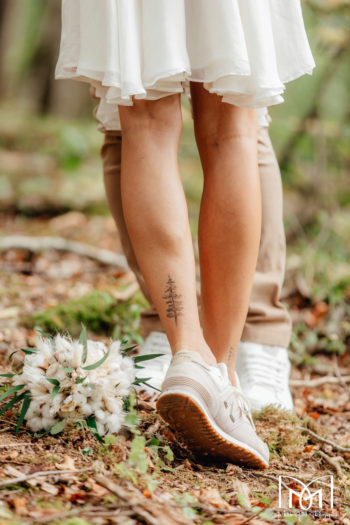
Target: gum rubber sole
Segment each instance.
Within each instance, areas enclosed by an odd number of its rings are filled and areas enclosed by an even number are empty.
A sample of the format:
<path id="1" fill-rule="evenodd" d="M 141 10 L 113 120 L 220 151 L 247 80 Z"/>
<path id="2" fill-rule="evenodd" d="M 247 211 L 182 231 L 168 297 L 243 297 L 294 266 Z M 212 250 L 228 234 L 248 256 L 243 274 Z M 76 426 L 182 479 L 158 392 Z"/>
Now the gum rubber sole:
<path id="1" fill-rule="evenodd" d="M 264 469 L 268 467 L 260 458 L 244 448 L 230 442 L 223 438 L 211 425 L 202 409 L 188 396 L 176 393 L 163 394 L 157 401 L 157 409 L 159 414 L 182 439 L 187 446 L 195 455 L 213 459 L 217 461 L 230 462 L 241 465 Z"/>

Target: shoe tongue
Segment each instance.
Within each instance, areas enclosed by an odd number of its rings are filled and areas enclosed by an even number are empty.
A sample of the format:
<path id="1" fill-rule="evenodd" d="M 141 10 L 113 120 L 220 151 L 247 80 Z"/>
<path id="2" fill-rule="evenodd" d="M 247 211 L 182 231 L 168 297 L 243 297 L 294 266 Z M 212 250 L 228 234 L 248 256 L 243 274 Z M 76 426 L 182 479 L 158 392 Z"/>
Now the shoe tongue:
<path id="1" fill-rule="evenodd" d="M 230 378 L 229 380 L 227 366 L 226 364 L 222 362 L 217 364 L 217 368 L 218 368 L 223 378 L 226 383 L 231 383 Z M 238 375 L 235 371 L 235 377 L 236 387 L 241 393 L 242 391 Z"/>

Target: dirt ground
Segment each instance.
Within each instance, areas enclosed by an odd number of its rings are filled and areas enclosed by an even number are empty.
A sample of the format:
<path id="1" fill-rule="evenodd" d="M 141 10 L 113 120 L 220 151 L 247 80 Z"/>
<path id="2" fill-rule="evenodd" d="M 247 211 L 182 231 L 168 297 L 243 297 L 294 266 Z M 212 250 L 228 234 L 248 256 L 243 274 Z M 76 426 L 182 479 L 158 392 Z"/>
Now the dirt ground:
<path id="1" fill-rule="evenodd" d="M 162 525 L 200 523 L 204 524 L 321 523 L 350 524 L 350 448 L 350 399 L 349 394 L 350 355 L 318 352 L 292 366 L 292 390 L 295 402 L 295 414 L 291 415 L 269 408 L 255 416 L 258 432 L 269 444 L 271 455 L 270 468 L 264 471 L 251 470 L 230 464 L 206 464 L 191 456 L 161 419 L 155 414 L 154 403 L 147 395 L 140 394 L 137 402 L 138 424 L 100 443 L 89 433 L 73 428 L 55 436 L 33 434 L 24 427 L 16 434 L 15 429 L 18 412 L 9 410 L 0 419 L 0 524 L 31 524 L 48 523 L 66 525 L 107 524 L 112 523 Z M 10 372 L 9 356 L 13 351 L 34 344 L 33 314 L 89 294 L 94 290 L 111 293 L 117 304 L 122 304 L 119 291 L 123 291 L 127 306 L 134 301 L 135 283 L 133 275 L 74 254 L 50 250 L 35 254 L 26 250 L 12 249 L 0 254 L 0 373 Z M 71 228 L 77 238 L 84 241 L 84 232 L 89 231 L 89 242 L 108 249 L 119 249 L 110 217 L 88 218 L 82 214 L 71 212 L 60 217 L 28 220 L 8 216 L 2 219 L 1 229 L 8 235 L 21 229 L 27 233 L 56 234 Z M 309 316 L 309 326 L 318 325 L 325 315 L 320 305 L 306 306 L 300 292 L 294 291 L 287 300 L 297 313 Z M 322 509 L 316 496 L 308 514 L 300 508 L 300 481 L 308 483 L 321 476 Z M 137 329 L 137 314 L 130 315 L 131 336 Z M 91 338 L 107 339 L 110 334 L 88 333 Z M 295 493 L 292 499 L 293 508 L 289 509 L 288 494 L 292 488 Z M 333 507 L 329 483 L 333 476 Z M 124 316 L 124 331 L 130 326 Z M 1 378 L 4 386 L 8 380 Z"/>

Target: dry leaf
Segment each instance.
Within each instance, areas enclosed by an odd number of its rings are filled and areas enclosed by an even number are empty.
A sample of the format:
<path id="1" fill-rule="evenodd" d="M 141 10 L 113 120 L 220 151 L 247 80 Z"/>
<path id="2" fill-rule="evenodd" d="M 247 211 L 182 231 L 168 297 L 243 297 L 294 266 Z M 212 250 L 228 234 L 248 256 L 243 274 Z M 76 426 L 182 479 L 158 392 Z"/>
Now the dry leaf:
<path id="1" fill-rule="evenodd" d="M 227 509 L 231 508 L 227 501 L 222 498 L 219 492 L 216 488 L 209 488 L 207 489 L 201 489 L 199 492 L 198 498 L 200 502 L 204 503 L 208 503 L 213 506 L 217 508 L 222 507 Z"/>
<path id="2" fill-rule="evenodd" d="M 85 485 L 90 489 L 95 496 L 100 497 L 104 497 L 107 493 L 108 495 L 108 490 L 103 487 L 97 483 L 96 483 L 94 479 L 91 478 Z"/>
<path id="3" fill-rule="evenodd" d="M 47 493 L 55 496 L 56 495 L 59 493 L 59 489 L 55 486 L 45 481 L 40 481 L 40 486 L 43 491 Z"/>
<path id="4" fill-rule="evenodd" d="M 67 455 L 65 457 L 64 455 L 64 460 L 62 463 L 58 464 L 57 465 L 57 469 L 62 470 L 75 470 L 75 460 L 71 457 Z"/>
<path id="5" fill-rule="evenodd" d="M 248 484 L 244 482 L 237 479 L 234 479 L 231 481 L 231 485 L 233 489 L 238 495 L 238 493 L 242 495 L 243 495 L 247 507 L 249 508 L 251 507 L 249 495 L 250 493 L 250 489 Z"/>
<path id="6" fill-rule="evenodd" d="M 22 515 L 28 514 L 27 513 L 27 502 L 26 498 L 20 497 L 15 497 L 11 502 L 12 505 L 15 509 L 17 514 Z"/>

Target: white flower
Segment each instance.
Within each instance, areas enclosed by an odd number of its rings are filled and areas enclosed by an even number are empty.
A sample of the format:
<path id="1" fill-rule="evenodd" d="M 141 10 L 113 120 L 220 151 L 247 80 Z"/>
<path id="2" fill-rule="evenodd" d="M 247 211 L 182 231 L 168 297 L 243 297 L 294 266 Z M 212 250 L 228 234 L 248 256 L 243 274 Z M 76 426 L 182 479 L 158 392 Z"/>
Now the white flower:
<path id="1" fill-rule="evenodd" d="M 87 340 L 87 358 L 85 363 L 82 362 L 84 347 L 80 342 L 73 340 L 67 336 L 57 335 L 54 339 L 38 338 L 37 345 L 38 351 L 31 354 L 26 354 L 22 373 L 11 378 L 13 385 L 24 385 L 24 389 L 30 392 L 31 402 L 25 417 L 28 426 L 34 431 L 51 429 L 54 424 L 62 420 L 79 421 L 94 415 L 98 432 L 102 435 L 108 432 L 118 432 L 123 422 L 123 397 L 129 394 L 131 386 L 135 378 L 134 361 L 130 358 L 122 355 L 120 349 L 121 345 L 120 341 L 112 341 L 108 348 L 105 343 Z M 93 365 L 102 359 L 109 350 L 109 355 L 101 365 L 91 370 L 83 369 L 87 366 Z"/>

